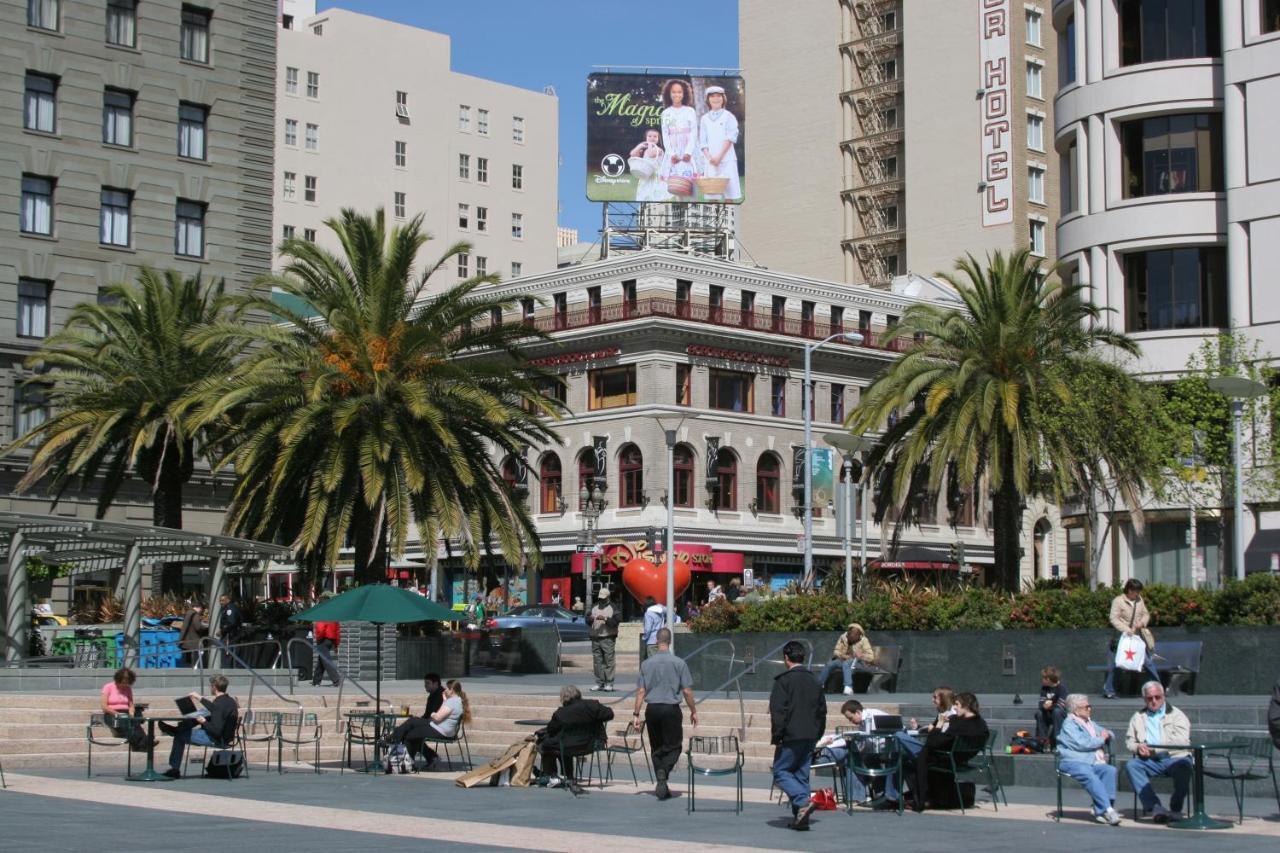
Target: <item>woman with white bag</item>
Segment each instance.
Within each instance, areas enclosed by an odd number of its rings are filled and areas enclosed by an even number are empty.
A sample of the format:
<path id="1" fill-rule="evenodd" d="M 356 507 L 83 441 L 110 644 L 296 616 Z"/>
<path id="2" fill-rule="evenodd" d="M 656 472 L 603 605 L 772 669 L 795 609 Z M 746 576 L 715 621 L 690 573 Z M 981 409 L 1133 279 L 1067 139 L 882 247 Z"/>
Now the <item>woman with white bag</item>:
<path id="1" fill-rule="evenodd" d="M 1143 584 L 1140 580 L 1130 578 L 1123 586 L 1122 593 L 1112 601 L 1109 618 L 1111 624 L 1121 635 L 1112 642 L 1103 694 L 1108 699 L 1116 698 L 1114 682 L 1116 666 L 1134 671 L 1144 671 L 1149 677 L 1142 680 L 1160 682 L 1160 678 L 1153 661 L 1154 639 L 1149 629 L 1150 613 L 1141 596 Z"/>

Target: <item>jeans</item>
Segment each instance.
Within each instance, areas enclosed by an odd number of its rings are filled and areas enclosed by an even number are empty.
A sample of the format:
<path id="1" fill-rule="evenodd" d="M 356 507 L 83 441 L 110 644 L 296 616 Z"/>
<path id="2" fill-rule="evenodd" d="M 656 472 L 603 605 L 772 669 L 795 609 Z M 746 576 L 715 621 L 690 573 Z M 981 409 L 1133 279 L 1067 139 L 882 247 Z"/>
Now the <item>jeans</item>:
<path id="1" fill-rule="evenodd" d="M 679 759 L 683 746 L 683 719 L 680 705 L 651 703 L 646 706 L 645 719 L 646 728 L 655 775 L 658 781 L 666 781 Z"/>
<path id="2" fill-rule="evenodd" d="M 322 676 L 326 671 L 335 687 L 340 681 L 340 675 L 332 661 L 331 655 L 334 649 L 334 644 L 332 640 L 326 638 L 316 642 L 315 657 L 312 679 L 312 686 L 318 686 L 321 682 Z"/>
<path id="3" fill-rule="evenodd" d="M 826 747 L 819 753 L 822 759 L 836 763 L 844 772 L 847 799 L 853 802 L 858 802 L 866 799 L 868 794 L 867 785 L 852 769 L 848 762 L 849 751 L 847 747 Z"/>
<path id="4" fill-rule="evenodd" d="M 207 747 L 216 747 L 220 746 L 208 734 L 203 727 L 198 727 L 194 720 L 185 720 L 178 726 L 178 732 L 174 735 L 169 760 L 169 767 L 178 771 L 181 767 L 186 748 L 188 744 Z"/>
<path id="5" fill-rule="evenodd" d="M 1136 791 L 1145 812 L 1149 812 L 1161 804 L 1149 782 L 1152 777 L 1164 776 L 1172 778 L 1174 782 L 1174 791 L 1170 800 L 1170 811 L 1176 813 L 1181 812 L 1184 800 L 1188 792 L 1192 770 L 1192 760 L 1188 757 L 1174 757 L 1166 755 L 1162 757 L 1144 758 L 1133 757 L 1125 765 L 1132 787 Z"/>
<path id="6" fill-rule="evenodd" d="M 1065 719 L 1066 711 L 1062 705 L 1056 704 L 1048 711 L 1039 705 L 1035 711 L 1036 733 L 1036 738 L 1047 738 L 1052 746 L 1056 745 L 1056 739 Z"/>
<path id="7" fill-rule="evenodd" d="M 598 685 L 613 685 L 615 673 L 615 653 L 616 637 L 601 637 L 591 639 L 594 674 Z"/>
<path id="8" fill-rule="evenodd" d="M 853 676 L 857 662 L 856 657 L 845 660 L 833 658 L 824 667 L 817 676 L 818 684 L 825 692 L 825 685 L 830 674 L 838 668 L 842 671 L 844 687 L 849 689 L 853 688 Z"/>
<path id="9" fill-rule="evenodd" d="M 1116 797 L 1118 771 L 1115 766 L 1102 762 L 1089 763 L 1081 761 L 1072 761 L 1064 760 L 1059 763 L 1060 770 L 1078 782 L 1090 796 L 1092 800 L 1094 815 L 1100 815 L 1111 807 Z"/>
<path id="10" fill-rule="evenodd" d="M 924 750 L 924 742 L 920 739 L 908 734 L 904 731 L 898 731 L 894 736 L 897 741 L 902 760 L 903 773 L 905 778 L 907 769 Z M 885 799 L 897 802 L 900 798 L 901 793 L 898 787 L 898 780 L 894 775 L 886 776 L 885 791 Z"/>
<path id="11" fill-rule="evenodd" d="M 791 803 L 793 815 L 810 803 L 810 767 L 815 740 L 806 739 L 785 741 L 776 745 L 772 768 L 774 784 L 786 794 Z"/>

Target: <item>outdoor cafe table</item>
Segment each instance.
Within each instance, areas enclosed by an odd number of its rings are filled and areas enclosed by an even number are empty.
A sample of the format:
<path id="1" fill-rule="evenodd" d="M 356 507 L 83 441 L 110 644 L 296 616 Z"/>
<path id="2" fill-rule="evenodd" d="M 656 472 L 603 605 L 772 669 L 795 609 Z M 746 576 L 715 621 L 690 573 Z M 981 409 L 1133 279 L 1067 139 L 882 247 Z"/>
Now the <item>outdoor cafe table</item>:
<path id="1" fill-rule="evenodd" d="M 346 712 L 349 730 L 351 722 L 373 720 L 375 738 L 373 759 L 372 763 L 366 765 L 362 772 L 378 772 L 381 768 L 381 754 L 383 730 L 382 725 L 384 721 L 390 722 L 402 718 L 408 718 L 410 714 L 402 712 L 379 712 L 363 710 Z"/>
<path id="2" fill-rule="evenodd" d="M 1232 827 L 1231 823 L 1214 819 L 1209 816 L 1205 809 L 1204 778 L 1204 754 L 1206 750 L 1232 749 L 1238 747 L 1239 743 L 1227 742 L 1193 742 L 1189 744 L 1177 745 L 1147 744 L 1153 750 L 1191 749 L 1194 754 L 1194 777 L 1193 800 L 1194 810 L 1191 817 L 1170 822 L 1167 826 L 1180 829 L 1226 829 Z"/>
<path id="3" fill-rule="evenodd" d="M 141 718 L 137 717 L 132 718 L 136 723 L 145 719 L 148 724 L 148 747 L 146 753 L 146 766 L 143 772 L 125 777 L 127 781 L 142 782 L 171 782 L 175 779 L 158 772 L 154 769 L 155 729 L 157 722 L 165 722 L 178 724 L 189 718 L 184 716 L 170 717 L 161 717 L 149 716 Z"/>

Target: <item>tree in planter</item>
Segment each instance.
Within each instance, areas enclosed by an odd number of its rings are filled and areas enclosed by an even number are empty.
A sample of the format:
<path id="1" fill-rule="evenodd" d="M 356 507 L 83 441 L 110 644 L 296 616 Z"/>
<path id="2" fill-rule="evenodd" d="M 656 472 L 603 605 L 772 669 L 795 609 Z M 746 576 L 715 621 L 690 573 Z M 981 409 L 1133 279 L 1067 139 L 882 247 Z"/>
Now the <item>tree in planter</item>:
<path id="1" fill-rule="evenodd" d="M 882 468 L 877 506 L 904 509 L 925 489 L 937 495 L 952 461 L 962 482 L 976 488 L 985 478 L 993 496 L 996 581 L 1008 590 L 1018 587 L 1022 520 L 1026 497 L 1040 491 L 1065 493 L 1071 482 L 1071 460 L 1063 457 L 1063 442 L 1046 441 L 1045 394 L 1067 401 L 1072 396 L 1070 378 L 1087 365 L 1106 369 L 1097 349 L 1106 345 L 1130 354 L 1138 352 L 1134 341 L 1099 324 L 1100 310 L 1081 299 L 1082 286 L 1063 283 L 1040 268 L 1025 249 L 1008 255 L 996 251 L 983 268 L 971 255 L 957 263 L 957 275 L 943 274 L 965 304 L 963 310 L 922 303 L 908 308 L 890 334 L 912 336 L 915 342 L 864 394 L 846 423 L 855 435 L 876 431 L 896 417 L 869 458 L 872 469 Z"/>
<path id="2" fill-rule="evenodd" d="M 289 325 L 215 327 L 201 338 L 206 346 L 247 347 L 248 354 L 226 378 L 206 382 L 192 398 L 195 425 L 223 429 L 217 462 L 237 471 L 227 525 L 235 533 L 293 544 L 311 565 L 333 564 L 343 546 L 353 548 L 357 582 L 385 581 L 384 568 L 391 556 L 402 553 L 412 523 L 425 543 L 456 537 L 470 566 L 478 565 L 488 530 L 507 554 L 525 554 L 530 564 L 538 563 L 537 536 L 525 503 L 509 492 L 499 467 L 502 455 L 558 440 L 547 421 L 560 413 L 560 405 L 539 391 L 543 374 L 525 358 L 521 345 L 538 334 L 524 325 L 492 323 L 489 318 L 510 308 L 510 301 L 486 296 L 478 288 L 498 281 L 495 276 L 474 276 L 426 300 L 429 278 L 470 247 L 456 243 L 438 260 L 416 270 L 417 258 L 428 239 L 420 216 L 389 230 L 381 208 L 371 218 L 346 209 L 327 223 L 343 247 L 338 256 L 304 240 L 286 240 L 280 249 L 288 261 L 283 274 L 262 279 L 259 291 L 240 300 L 243 309 L 273 312 Z M 272 288 L 288 296 L 297 308 L 270 299 Z"/>
<path id="3" fill-rule="evenodd" d="M 198 348 L 193 344 L 200 331 L 216 323 L 236 324 L 243 316 L 226 298 L 222 279 L 205 285 L 199 276 L 185 279 L 178 271 L 143 268 L 133 284 L 114 284 L 102 289 L 102 301 L 74 307 L 63 330 L 47 340 L 26 363 L 39 374 L 29 382 L 44 386 L 52 416 L 3 449 L 6 456 L 33 444 L 29 468 L 16 487 L 21 494 L 43 483 L 52 495 L 55 504 L 73 484 L 98 493 L 96 517 L 103 518 L 126 481 L 134 476 L 146 483 L 152 495 L 154 525 L 181 529 L 183 525 L 183 491 L 208 440 L 208 424 L 192 428 L 180 405 L 198 383 L 227 374 L 238 351 L 236 340 L 226 340 Z M 180 571 L 165 567 L 165 589 L 180 583 Z"/>

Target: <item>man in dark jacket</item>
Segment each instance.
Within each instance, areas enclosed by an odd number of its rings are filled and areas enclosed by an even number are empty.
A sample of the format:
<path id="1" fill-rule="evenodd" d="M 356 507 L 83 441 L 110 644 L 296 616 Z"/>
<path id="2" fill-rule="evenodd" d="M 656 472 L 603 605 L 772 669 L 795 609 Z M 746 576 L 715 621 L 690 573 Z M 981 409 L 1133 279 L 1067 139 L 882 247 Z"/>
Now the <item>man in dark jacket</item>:
<path id="1" fill-rule="evenodd" d="M 1269 706 L 1267 719 L 1269 732 L 1277 748 L 1280 748 L 1280 679 L 1279 678 L 1273 688 L 1272 697 Z"/>
<path id="2" fill-rule="evenodd" d="M 613 710 L 592 699 L 583 699 L 581 692 L 575 685 L 565 685 L 560 690 L 561 707 L 551 717 L 540 745 L 543 773 L 548 776 L 556 776 L 563 746 L 564 767 L 563 772 L 566 779 L 572 780 L 574 776 L 572 762 L 574 756 L 589 754 L 596 740 L 603 743 L 607 736 L 603 725 L 614 718 Z"/>
<path id="3" fill-rule="evenodd" d="M 208 634 L 208 623 L 205 617 L 203 605 L 198 602 L 193 602 L 184 618 L 179 640 L 179 646 L 184 650 L 186 664 L 193 667 L 199 663 L 202 655 L 202 643 Z"/>
<path id="4" fill-rule="evenodd" d="M 187 745 L 222 747 L 230 744 L 235 736 L 239 720 L 238 704 L 227 693 L 229 682 L 224 675 L 215 675 L 210 680 L 213 698 L 206 698 L 193 691 L 189 696 L 204 707 L 199 710 L 199 716 L 189 717 L 175 727 L 162 722 L 159 727 L 174 738 L 169 760 L 169 768 L 163 775 L 178 779 L 182 775 L 180 770 Z"/>
<path id="5" fill-rule="evenodd" d="M 827 708 L 823 690 L 803 666 L 805 655 L 804 646 L 795 640 L 784 645 L 783 656 L 787 670 L 776 678 L 770 697 L 771 741 L 775 746 L 773 765 L 773 780 L 790 800 L 794 818 L 789 828 L 807 831 L 814 806 L 810 799 L 809 773 L 814 746 L 825 730 Z"/>

